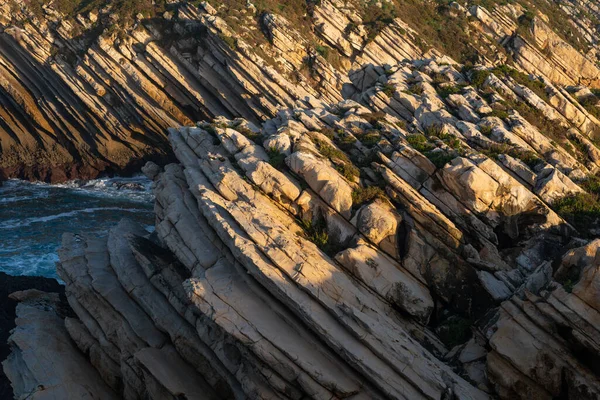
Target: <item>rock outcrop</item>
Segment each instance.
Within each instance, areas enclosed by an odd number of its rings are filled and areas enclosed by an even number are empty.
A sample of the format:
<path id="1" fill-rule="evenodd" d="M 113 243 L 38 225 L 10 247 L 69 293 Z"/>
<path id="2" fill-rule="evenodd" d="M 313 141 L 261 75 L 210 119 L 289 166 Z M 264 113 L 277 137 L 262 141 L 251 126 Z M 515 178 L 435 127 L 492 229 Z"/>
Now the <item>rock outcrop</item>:
<path id="1" fill-rule="evenodd" d="M 156 224 L 152 233 L 125 219 L 104 236 L 88 232 L 64 235 L 57 266 L 72 314 L 52 295 L 34 291 L 18 292 L 17 323 L 10 340 L 12 354 L 3 365 L 18 397 L 161 399 L 344 399 L 596 399 L 600 394 L 599 347 L 600 187 L 599 112 L 597 55 L 585 49 L 599 40 L 592 21 L 600 15 L 596 6 L 578 1 L 528 11 L 518 4 L 490 6 L 435 5 L 453 41 L 415 23 L 410 3 L 398 14 L 399 2 L 364 3 L 323 0 L 282 5 L 289 12 L 212 4 L 173 3 L 154 18 L 117 15 L 111 8 L 63 19 L 50 6 L 33 16 L 30 3 L 2 7 L 0 45 L 10 50 L 0 54 L 0 92 L 8 105 L 0 127 L 0 174 L 59 180 L 89 171 L 115 170 L 147 156 L 174 156 L 167 166 L 149 162 L 141 169 L 154 183 Z M 120 21 L 126 34 L 105 30 L 105 21 Z M 587 13 L 570 28 L 556 18 L 573 18 L 583 10 Z M 423 19 L 437 15 L 423 3 Z M 98 35 L 77 35 L 80 26 Z M 53 85 L 36 84 L 38 76 Z"/>
<path id="2" fill-rule="evenodd" d="M 10 347 L 8 343 L 10 332 L 15 326 L 15 321 L 17 301 L 8 296 L 14 292 L 35 289 L 51 293 L 64 293 L 64 288 L 54 280 L 46 278 L 21 276 L 17 277 L 0 273 L 0 360 L 4 360 L 10 355 Z M 0 370 L 0 398 L 7 399 L 12 398 L 13 393 L 10 382 L 2 370 Z"/>
<path id="3" fill-rule="evenodd" d="M 585 50 L 599 41 L 593 21 L 598 17 L 598 10 L 583 2 L 543 6 L 535 15 L 517 4 L 464 7 L 456 3 L 442 7 L 426 3 L 423 10 L 400 0 L 372 3 L 330 0 L 298 2 L 278 8 L 269 3 L 260 11 L 251 3 L 227 4 L 203 2 L 197 7 L 188 2 L 125 5 L 81 2 L 52 2 L 0 0 L 0 93 L 3 105 L 0 115 L 0 179 L 15 177 L 55 182 L 107 173 L 137 171 L 146 159 L 165 162 L 171 157 L 165 134 L 165 129 L 219 116 L 242 117 L 256 124 L 273 117 L 281 110 L 291 107 L 317 107 L 352 96 L 351 81 L 361 93 L 376 82 L 399 62 L 433 57 L 443 59 L 445 64 L 478 62 L 488 67 L 512 62 L 513 66 L 560 86 L 586 85 L 595 88 L 600 84 L 595 52 Z M 586 134 L 576 141 L 598 153 L 593 144 L 585 142 L 589 133 L 598 129 L 597 108 L 592 102 L 583 107 L 559 87 L 549 96 L 554 118 L 570 122 Z M 405 107 L 412 108 L 408 96 L 398 95 Z M 442 24 L 432 33 L 430 26 Z"/>
<path id="4" fill-rule="evenodd" d="M 475 115 L 491 107 L 470 88 L 446 103 L 421 71 L 423 91 L 411 128 L 423 132 L 409 134 L 399 118 L 381 112 L 372 88 L 359 97 L 365 105 L 349 100 L 319 108 L 285 110 L 259 128 L 248 120 L 223 118 L 170 130 L 169 139 L 178 162 L 162 168 L 150 162 L 143 170 L 154 182 L 156 224 L 154 234 L 125 219 L 106 236 L 65 234 L 57 270 L 66 285 L 66 297 L 77 318 L 67 317 L 47 350 L 68 335 L 81 353 L 74 352 L 51 374 L 42 377 L 29 369 L 19 343 L 31 343 L 33 355 L 47 348 L 34 343 L 42 327 L 26 318 L 30 313 L 58 324 L 62 316 L 43 304 L 51 299 L 28 293 L 17 311 L 24 325 L 12 334 L 13 355 L 5 365 L 18 394 L 51 387 L 59 393 L 70 392 L 74 382 L 63 375 L 75 367 L 82 372 L 77 381 L 93 392 L 130 399 L 201 398 L 393 398 L 397 399 L 576 398 L 596 398 L 599 382 L 595 364 L 598 243 L 573 238 L 577 231 L 551 209 L 552 202 L 583 190 L 567 176 L 568 166 L 547 163 L 538 152 L 539 165 L 532 169 L 512 156 L 489 158 L 483 150 L 490 139 L 480 133 L 481 127 L 443 111 L 448 107 L 462 107 Z M 504 135 L 535 128 L 514 112 L 515 125 L 497 123 Z M 421 70 L 405 65 L 389 78 L 436 67 L 426 62 Z M 434 134 L 427 121 L 443 121 Z M 541 191 L 548 182 L 560 189 Z M 451 75 L 466 82 L 467 77 L 448 71 Z"/>

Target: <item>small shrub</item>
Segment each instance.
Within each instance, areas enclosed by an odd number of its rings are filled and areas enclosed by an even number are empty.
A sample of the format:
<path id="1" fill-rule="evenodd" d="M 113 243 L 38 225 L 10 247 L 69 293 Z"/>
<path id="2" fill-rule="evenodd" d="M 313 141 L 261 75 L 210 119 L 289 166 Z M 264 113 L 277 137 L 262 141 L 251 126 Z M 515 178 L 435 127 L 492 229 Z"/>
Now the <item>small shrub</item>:
<path id="1" fill-rule="evenodd" d="M 385 193 L 381 187 L 375 186 L 370 186 L 365 188 L 361 187 L 354 189 L 352 193 L 353 207 L 357 209 L 364 204 L 368 203 L 378 198 L 385 199 L 386 197 Z"/>
<path id="2" fill-rule="evenodd" d="M 413 84 L 408 88 L 409 93 L 416 95 L 422 95 L 424 91 L 422 85 L 418 84 Z"/>
<path id="3" fill-rule="evenodd" d="M 336 166 L 336 170 L 342 174 L 346 179 L 352 182 L 360 175 L 360 171 L 353 164 L 349 163 L 345 163 Z"/>
<path id="4" fill-rule="evenodd" d="M 472 84 L 478 88 L 480 88 L 485 82 L 489 76 L 491 72 L 487 70 L 481 69 L 477 70 L 472 70 L 470 74 L 470 79 Z"/>
<path id="5" fill-rule="evenodd" d="M 493 129 L 491 126 L 487 125 L 482 125 L 480 126 L 479 127 L 479 131 L 485 136 L 490 136 L 493 130 Z"/>
<path id="6" fill-rule="evenodd" d="M 580 186 L 589 193 L 600 195 L 600 177 L 595 175 L 589 175 L 586 180 L 582 182 Z"/>
<path id="7" fill-rule="evenodd" d="M 375 128 L 379 128 L 381 127 L 380 120 L 382 120 L 386 118 L 386 114 L 382 112 L 375 112 L 367 114 L 366 114 L 362 116 L 367 122 Z"/>
<path id="8" fill-rule="evenodd" d="M 345 153 L 339 150 L 323 141 L 319 140 L 315 140 L 315 142 L 321 155 L 327 158 L 332 159 L 337 159 L 347 161 L 348 159 Z"/>
<path id="9" fill-rule="evenodd" d="M 544 162 L 541 158 L 539 158 L 535 152 L 527 151 L 512 151 L 508 154 L 521 160 L 523 162 L 532 170 L 536 168 L 540 164 Z"/>
<path id="10" fill-rule="evenodd" d="M 304 220 L 299 221 L 300 226 L 304 229 L 304 237 L 312 242 L 320 249 L 329 256 L 333 256 L 340 251 L 340 246 L 332 242 L 328 234 L 327 227 L 327 221 L 322 215 L 318 215 L 313 221 L 309 220 Z"/>
<path id="11" fill-rule="evenodd" d="M 317 53 L 323 57 L 323 58 L 328 59 L 329 55 L 331 49 L 329 47 L 321 45 L 317 45 L 315 49 Z"/>
<path id="12" fill-rule="evenodd" d="M 376 145 L 381 139 L 381 134 L 376 130 L 370 130 L 365 134 L 360 137 L 360 140 L 362 144 L 370 148 Z"/>
<path id="13" fill-rule="evenodd" d="M 430 151 L 425 153 L 425 156 L 438 168 L 443 168 L 447 163 L 456 158 L 456 155 L 451 154 L 444 151 Z"/>
<path id="14" fill-rule="evenodd" d="M 498 109 L 493 109 L 492 111 L 488 116 L 496 117 L 501 119 L 504 120 L 508 118 L 509 116 L 508 112 L 504 110 Z"/>
<path id="15" fill-rule="evenodd" d="M 556 212 L 564 218 L 583 234 L 588 234 L 589 229 L 596 229 L 600 228 L 600 201 L 598 195 L 583 192 L 565 197 L 554 202 L 552 206 Z"/>
<path id="16" fill-rule="evenodd" d="M 379 33 L 387 26 L 392 23 L 397 16 L 397 12 L 394 6 L 391 2 L 381 2 L 380 5 L 374 3 L 376 2 L 368 1 L 363 14 L 363 23 L 367 31 L 367 42 L 374 40 Z"/>
<path id="17" fill-rule="evenodd" d="M 326 128 L 321 129 L 320 133 L 324 135 L 330 139 L 333 140 L 335 135 L 335 131 L 332 128 L 328 127 L 324 127 Z"/>
<path id="18" fill-rule="evenodd" d="M 528 75 L 506 65 L 496 66 L 492 71 L 493 73 L 499 76 L 504 76 L 512 78 L 516 82 L 521 85 L 527 87 L 535 93 L 541 98 L 545 101 L 549 101 L 549 97 L 546 91 L 546 85 L 542 81 L 538 79 L 532 78 Z"/>
<path id="19" fill-rule="evenodd" d="M 456 136 L 449 134 L 441 134 L 437 136 L 447 145 L 451 148 L 457 150 L 461 150 L 462 148 L 462 142 Z"/>
<path id="20" fill-rule="evenodd" d="M 343 132 L 336 135 L 338 136 L 334 138 L 334 141 L 342 150 L 347 151 L 353 148 L 355 143 L 357 142 L 356 138 L 349 134 L 344 132 Z"/>
<path id="21" fill-rule="evenodd" d="M 272 147 L 266 151 L 269 157 L 269 162 L 273 167 L 277 169 L 281 169 L 285 164 L 285 158 L 286 158 L 285 154 L 281 153 L 280 153 L 278 149 L 274 147 Z"/>
<path id="22" fill-rule="evenodd" d="M 414 134 L 412 135 L 408 135 L 406 138 L 410 145 L 416 150 L 423 153 L 431 150 L 435 147 L 432 144 L 428 143 L 428 139 L 424 135 L 420 134 Z"/>
<path id="23" fill-rule="evenodd" d="M 246 127 L 240 126 L 239 126 L 234 129 L 236 130 L 250 140 L 260 145 L 262 141 L 262 135 L 261 133 L 257 133 Z"/>
<path id="24" fill-rule="evenodd" d="M 236 50 L 238 47 L 238 43 L 237 39 L 223 34 L 219 34 L 220 39 L 224 41 L 228 46 L 231 50 Z"/>
<path id="25" fill-rule="evenodd" d="M 569 279 L 568 279 L 563 283 L 563 287 L 566 292 L 571 293 L 573 289 L 574 285 L 573 281 Z"/>
<path id="26" fill-rule="evenodd" d="M 327 225 L 325 220 L 323 217 L 319 216 L 314 223 L 309 220 L 301 220 L 300 223 L 301 227 L 305 230 L 305 237 L 316 245 L 321 249 L 325 248 L 328 244 L 329 238 L 327 231 Z"/>
<path id="27" fill-rule="evenodd" d="M 382 92 L 388 97 L 392 97 L 396 90 L 394 85 L 389 84 L 385 84 L 383 87 Z"/>
<path id="28" fill-rule="evenodd" d="M 446 85 L 442 86 L 438 86 L 436 89 L 438 93 L 441 97 L 445 99 L 451 95 L 454 94 L 458 94 L 462 93 L 462 86 L 455 86 Z"/>

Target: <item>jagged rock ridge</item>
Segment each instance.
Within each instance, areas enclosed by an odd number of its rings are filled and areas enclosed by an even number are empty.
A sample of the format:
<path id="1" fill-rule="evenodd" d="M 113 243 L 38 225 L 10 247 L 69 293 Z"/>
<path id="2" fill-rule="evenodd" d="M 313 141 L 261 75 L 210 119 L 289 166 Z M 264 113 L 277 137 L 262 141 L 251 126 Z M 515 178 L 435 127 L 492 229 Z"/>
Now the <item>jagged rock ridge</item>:
<path id="1" fill-rule="evenodd" d="M 125 398 L 323 398 L 474 399 L 483 398 L 596 398 L 598 394 L 598 328 L 597 273 L 600 242 L 576 238 L 577 231 L 552 210 L 555 201 L 584 192 L 573 180 L 588 167 L 564 155 L 559 144 L 527 146 L 537 159 L 529 167 L 520 148 L 541 134 L 516 111 L 501 117 L 477 117 L 497 107 L 477 94 L 482 88 L 466 87 L 444 98 L 427 80 L 441 72 L 465 83 L 469 79 L 452 67 L 429 60 L 402 64 L 369 83 L 362 78 L 354 81 L 355 97 L 364 103 L 349 100 L 325 107 L 284 110 L 260 128 L 248 121 L 222 119 L 169 131 L 170 141 L 179 163 L 162 168 L 149 163 L 143 171 L 155 181 L 156 232 L 151 234 L 125 219 L 105 237 L 65 235 L 58 270 L 67 287 L 67 298 L 78 319 L 66 318 L 65 329 L 99 374 L 107 390 Z M 501 155 L 488 152 L 496 136 L 512 139 Z M 20 393 L 30 393 L 47 379 L 34 373 Z M 10 377 L 22 374 L 21 361 L 4 363 Z M 11 341 L 17 355 L 27 333 L 16 330 Z M 486 86 L 502 89 L 507 85 L 492 74 L 486 76 Z M 38 307 L 27 300 L 22 307 Z M 423 89 L 413 94 L 416 83 Z"/>
<path id="2" fill-rule="evenodd" d="M 187 2 L 155 5 L 128 18 L 122 9 L 103 6 L 103 2 L 92 2 L 91 6 L 74 1 L 75 10 L 63 10 L 65 2 L 3 0 L 0 4 L 0 91 L 3 105 L 0 116 L 0 178 L 15 177 L 56 182 L 67 179 L 93 177 L 103 172 L 132 171 L 145 158 L 166 159 L 170 154 L 165 135 L 166 128 L 218 116 L 241 117 L 256 123 L 275 116 L 279 109 L 300 105 L 313 107 L 342 100 L 340 91 L 349 81 L 347 75 L 369 64 L 375 66 L 394 65 L 401 61 L 448 54 L 462 62 L 476 62 L 489 66 L 511 63 L 519 69 L 543 77 L 555 84 L 597 87 L 599 72 L 593 47 L 598 39 L 594 26 L 599 10 L 590 3 L 577 2 L 554 5 L 532 3 L 497 5 L 486 9 L 476 3 L 465 7 L 456 3 L 438 8 L 426 2 L 419 7 L 401 0 L 374 5 L 355 1 L 292 2 L 288 8 L 259 10 L 251 3 L 202 2 L 199 8 Z M 588 109 L 597 110 L 591 97 L 587 99 Z M 538 14 L 526 10 L 537 5 Z M 438 24 L 444 29 L 430 30 Z M 156 14 L 161 6 L 165 12 Z"/>

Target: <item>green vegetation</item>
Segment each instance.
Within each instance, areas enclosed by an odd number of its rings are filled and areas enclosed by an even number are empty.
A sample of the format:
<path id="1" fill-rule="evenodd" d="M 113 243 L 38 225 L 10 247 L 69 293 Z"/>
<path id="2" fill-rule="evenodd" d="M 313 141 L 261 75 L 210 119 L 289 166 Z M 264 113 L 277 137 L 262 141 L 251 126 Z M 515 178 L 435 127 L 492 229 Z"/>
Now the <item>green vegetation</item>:
<path id="1" fill-rule="evenodd" d="M 566 292 L 571 293 L 575 284 L 572 280 L 568 279 L 563 283 L 563 287 Z"/>
<path id="2" fill-rule="evenodd" d="M 515 82 L 530 89 L 537 95 L 545 101 L 549 101 L 549 97 L 546 91 L 546 85 L 540 80 L 536 78 L 533 78 L 528 75 L 506 65 L 502 65 L 492 69 L 491 72 L 500 77 L 504 76 L 512 78 Z"/>
<path id="3" fill-rule="evenodd" d="M 580 183 L 580 186 L 589 193 L 600 195 L 600 177 L 596 175 L 589 175 L 586 180 Z"/>
<path id="4" fill-rule="evenodd" d="M 407 140 L 413 148 L 426 156 L 437 168 L 441 168 L 453 159 L 460 155 L 464 152 L 461 141 L 453 135 L 442 132 L 438 126 L 432 126 L 425 130 L 425 135 L 419 134 L 415 134 L 407 136 Z M 454 151 L 449 151 L 439 148 L 434 144 L 430 142 L 430 138 L 438 138 Z"/>
<path id="5" fill-rule="evenodd" d="M 219 34 L 219 38 L 225 42 L 231 50 L 236 50 L 238 47 L 238 43 L 237 39 L 233 38 L 233 37 L 221 34 Z"/>
<path id="6" fill-rule="evenodd" d="M 312 242 L 318 247 L 323 250 L 328 244 L 329 240 L 329 236 L 327 232 L 327 226 L 324 218 L 320 217 L 314 223 L 309 220 L 301 220 L 300 224 L 305 231 L 306 238 Z"/>
<path id="7" fill-rule="evenodd" d="M 386 114 L 382 112 L 373 112 L 368 114 L 362 115 L 363 118 L 376 129 L 380 129 L 381 125 L 380 121 L 385 119 L 386 118 Z"/>
<path id="8" fill-rule="evenodd" d="M 321 45 L 317 45 L 315 48 L 315 51 L 321 56 L 326 59 L 328 59 L 331 50 L 329 47 Z"/>
<path id="9" fill-rule="evenodd" d="M 385 84 L 383 87 L 382 92 L 388 97 L 392 97 L 395 91 L 396 91 L 395 86 L 394 86 L 390 84 Z"/>
<path id="10" fill-rule="evenodd" d="M 326 128 L 321 129 L 320 133 L 322 134 L 331 140 L 333 140 L 335 136 L 335 130 L 329 127 L 324 127 Z"/>
<path id="11" fill-rule="evenodd" d="M 385 199 L 386 197 L 385 193 L 381 187 L 377 186 L 370 186 L 365 188 L 361 187 L 353 190 L 352 194 L 353 208 L 358 209 L 363 205 L 371 202 L 376 199 Z"/>
<path id="12" fill-rule="evenodd" d="M 421 134 L 415 134 L 407 136 L 406 138 L 410 145 L 416 150 L 422 153 L 428 152 L 428 151 L 432 150 L 435 146 L 429 143 L 427 138 Z"/>
<path id="13" fill-rule="evenodd" d="M 262 145 L 262 140 L 263 138 L 261 133 L 257 133 L 246 127 L 240 126 L 235 127 L 235 131 L 236 130 L 250 140 L 256 143 L 257 144 Z"/>
<path id="14" fill-rule="evenodd" d="M 564 218 L 584 235 L 588 234 L 589 229 L 596 228 L 600 228 L 600 200 L 598 195 L 584 192 L 565 197 L 554 202 L 552 206 L 556 212 Z"/>
<path id="15" fill-rule="evenodd" d="M 486 116 L 496 117 L 499 118 L 503 120 L 507 119 L 509 116 L 508 112 L 506 110 L 498 109 L 493 109 L 491 113 Z"/>
<path id="16" fill-rule="evenodd" d="M 336 165 L 336 170 L 342 174 L 346 179 L 352 182 L 358 177 L 360 176 L 360 172 L 352 163 L 348 162 L 347 163 Z"/>
<path id="17" fill-rule="evenodd" d="M 327 220 L 321 215 L 319 215 L 311 221 L 306 219 L 299 221 L 300 226 L 303 228 L 305 238 L 313 243 L 326 254 L 330 256 L 334 256 L 340 250 L 340 246 L 332 242 L 329 236 L 327 228 Z"/>
<path id="18" fill-rule="evenodd" d="M 598 119 L 600 119 L 600 107 L 598 107 L 600 101 L 597 91 L 590 96 L 585 97 L 579 100 L 579 103 L 592 115 Z"/>
<path id="19" fill-rule="evenodd" d="M 371 148 L 375 146 L 381 139 L 381 135 L 379 131 L 375 130 L 369 130 L 364 134 L 360 136 L 360 140 L 363 145 L 369 148 Z"/>
<path id="20" fill-rule="evenodd" d="M 480 152 L 484 154 L 490 158 L 497 160 L 500 154 L 504 154 L 520 160 L 526 164 L 529 168 L 533 169 L 544 161 L 538 157 L 536 153 L 529 151 L 524 151 L 516 147 L 512 146 L 508 144 L 493 144 L 492 146 L 486 149 L 482 149 Z"/>
<path id="21" fill-rule="evenodd" d="M 441 0 L 426 2 L 419 0 L 393 0 L 394 6 L 402 20 L 410 26 L 419 35 L 415 38 L 415 42 L 424 53 L 432 46 L 451 57 L 459 63 L 476 63 L 478 51 L 472 46 L 473 40 L 468 17 L 454 13 L 449 5 L 450 1 Z"/>
<path id="22" fill-rule="evenodd" d="M 350 134 L 343 131 L 338 133 L 336 137 L 334 137 L 334 141 L 338 147 L 345 151 L 348 151 L 352 149 L 357 140 L 354 136 Z"/>
<path id="23" fill-rule="evenodd" d="M 415 95 L 422 95 L 424 91 L 422 85 L 418 84 L 413 84 L 408 88 L 408 92 Z"/>
<path id="24" fill-rule="evenodd" d="M 459 85 L 453 86 L 455 85 L 438 85 L 436 88 L 438 94 L 444 99 L 448 97 L 453 94 L 458 94 L 462 93 L 464 86 Z"/>
<path id="25" fill-rule="evenodd" d="M 373 0 L 369 0 L 364 8 L 363 17 L 363 23 L 367 31 L 367 41 L 369 42 L 375 39 L 376 36 L 387 26 L 392 23 L 397 16 L 396 7 L 390 2 L 378 2 Z"/>
<path id="26" fill-rule="evenodd" d="M 436 151 L 432 151 L 425 154 L 430 161 L 438 168 L 443 168 L 447 163 L 456 158 L 456 155 L 451 154 L 446 152 L 442 150 L 438 150 Z"/>
<path id="27" fill-rule="evenodd" d="M 483 69 L 477 69 L 475 70 L 471 70 L 470 73 L 470 80 L 473 85 L 478 88 L 481 88 L 489 76 L 491 72 L 489 70 Z"/>
<path id="28" fill-rule="evenodd" d="M 360 170 L 354 166 L 346 154 L 342 151 L 317 138 L 313 137 L 312 139 L 322 156 L 326 157 L 332 161 L 337 171 L 350 181 L 354 181 L 360 174 Z"/>
<path id="29" fill-rule="evenodd" d="M 480 126 L 479 127 L 479 131 L 485 136 L 489 136 L 491 135 L 493 130 L 492 126 L 488 125 L 482 125 Z"/>
<path id="30" fill-rule="evenodd" d="M 278 169 L 282 168 L 285 164 L 285 158 L 286 158 L 285 154 L 281 153 L 280 153 L 278 149 L 274 147 L 272 147 L 266 151 L 269 157 L 269 162 L 274 168 Z"/>

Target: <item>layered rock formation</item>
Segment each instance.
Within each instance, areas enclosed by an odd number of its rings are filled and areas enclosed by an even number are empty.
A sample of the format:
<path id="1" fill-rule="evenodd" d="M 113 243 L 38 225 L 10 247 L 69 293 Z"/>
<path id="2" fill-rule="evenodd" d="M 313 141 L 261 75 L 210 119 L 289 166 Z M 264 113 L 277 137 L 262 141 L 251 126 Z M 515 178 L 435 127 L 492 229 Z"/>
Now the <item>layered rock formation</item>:
<path id="1" fill-rule="evenodd" d="M 4 364 L 18 397 L 60 381 L 57 391 L 68 392 L 75 383 L 63 377 L 79 362 L 89 391 L 126 398 L 370 398 L 422 399 L 547 398 L 592 399 L 598 397 L 598 306 L 596 286 L 600 242 L 577 238 L 598 228 L 571 226 L 552 209 L 558 201 L 585 193 L 577 183 L 597 166 L 589 159 L 583 164 L 559 143 L 550 141 L 517 111 L 493 114 L 505 100 L 527 95 L 531 89 L 513 82 L 523 76 L 498 70 L 488 73 L 480 86 L 466 86 L 481 77 L 477 69 L 464 76 L 453 66 L 429 60 L 401 64 L 387 71 L 365 70 L 345 90 L 355 98 L 329 106 L 283 110 L 260 127 L 245 119 L 226 119 L 170 130 L 169 139 L 178 162 L 162 168 L 150 162 L 143 170 L 154 181 L 156 229 L 152 234 L 125 219 L 105 237 L 64 235 L 58 271 L 65 283 L 68 302 L 78 318 L 65 318 L 63 328 L 52 331 L 52 344 L 72 340 L 84 357 L 70 348 L 68 360 L 47 377 L 30 370 L 21 347 L 44 351 L 34 343 L 43 326 L 27 319 L 11 338 L 15 355 Z M 27 295 L 18 315 L 41 312 L 60 320 L 37 295 Z M 530 106 L 549 119 L 561 108 L 540 100 Z M 564 126 L 582 138 L 588 137 L 578 126 Z"/>
<path id="2" fill-rule="evenodd" d="M 341 89 L 350 82 L 346 76 L 368 65 L 378 67 L 428 56 L 450 55 L 458 62 L 479 62 L 489 66 L 512 62 L 519 69 L 544 77 L 554 84 L 597 86 L 599 73 L 594 50 L 586 50 L 598 40 L 594 25 L 599 11 L 589 3 L 577 2 L 560 5 L 534 4 L 539 12 L 526 11 L 532 4 L 483 7 L 477 4 L 466 8 L 458 4 L 438 7 L 428 3 L 419 6 L 402 0 L 374 4 L 355 1 L 294 1 L 281 8 L 266 1 L 261 10 L 249 2 L 202 2 L 198 8 L 187 2 L 117 4 L 109 5 L 99 2 L 60 2 L 6 0 L 0 1 L 0 91 L 3 106 L 0 112 L 0 178 L 15 177 L 55 182 L 80 177 L 93 177 L 103 172 L 131 171 L 141 166 L 144 159 L 168 159 L 170 153 L 164 130 L 216 116 L 241 117 L 256 123 L 275 116 L 279 109 L 300 105 L 313 107 L 342 100 Z"/>
<path id="3" fill-rule="evenodd" d="M 15 326 L 15 321 L 17 301 L 9 296 L 11 293 L 21 291 L 35 289 L 48 292 L 60 293 L 64 293 L 64 288 L 53 279 L 37 277 L 28 277 L 24 276 L 16 277 L 1 273 L 0 275 L 0 359 L 4 360 L 10 355 L 10 347 L 7 342 L 10 332 Z M 12 398 L 13 391 L 10 382 L 0 369 L 0 398 L 7 399 Z"/>
<path id="4" fill-rule="evenodd" d="M 391 2 L 377 6 L 325 0 L 306 4 L 306 17 L 290 2 L 279 11 L 203 3 L 199 7 L 177 3 L 155 19 L 136 16 L 126 35 L 110 32 L 74 40 L 67 21 L 45 25 L 39 19 L 1 34 L 13 50 L 2 56 L 12 77 L 28 70 L 16 61 L 38 56 L 65 89 L 50 97 L 90 124 L 92 146 L 77 147 L 56 165 L 75 163 L 75 171 L 100 154 L 113 169 L 149 153 L 174 154 L 177 162 L 162 166 L 149 162 L 142 171 L 154 181 L 156 225 L 152 233 L 125 219 L 105 237 L 88 232 L 64 236 L 57 271 L 66 285 L 66 296 L 74 315 L 66 315 L 54 296 L 38 292 L 16 293 L 18 319 L 10 340 L 13 353 L 3 365 L 18 397 L 161 399 L 384 398 L 401 399 L 597 399 L 600 389 L 598 269 L 600 265 L 600 160 L 596 54 L 587 48 L 597 40 L 593 22 L 598 9 L 579 2 L 541 7 L 535 14 L 519 3 L 492 7 L 451 5 L 435 7 L 446 19 L 436 19 L 426 4 L 422 17 L 452 29 L 457 45 L 437 34 L 424 38 L 431 24 L 415 25 L 407 2 L 404 15 L 390 12 Z M 77 16 L 76 23 L 91 29 L 97 20 L 120 18 L 109 10 Z M 8 145 L 17 152 L 26 131 L 35 143 L 42 133 L 10 127 Z M 42 95 L 40 119 L 59 118 L 58 109 Z M 584 11 L 586 17 L 566 26 L 556 18 Z M 22 115 L 38 112 L 31 101 L 19 96 Z M 62 50 L 55 57 L 41 44 L 50 39 Z M 455 61 L 456 55 L 470 59 L 475 48 L 477 65 Z M 96 119 L 106 124 L 106 135 L 93 133 Z M 80 144 L 90 140 L 74 136 L 58 142 Z M 39 156 L 64 154 L 46 147 Z M 65 62 L 73 50 L 78 62 Z M 161 147 L 168 133 L 170 151 Z"/>

